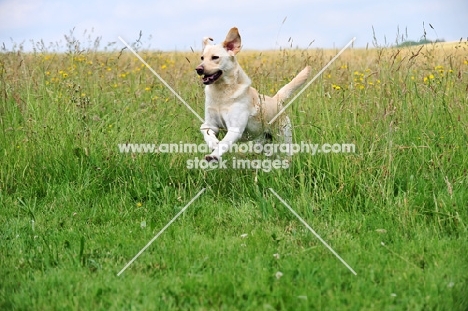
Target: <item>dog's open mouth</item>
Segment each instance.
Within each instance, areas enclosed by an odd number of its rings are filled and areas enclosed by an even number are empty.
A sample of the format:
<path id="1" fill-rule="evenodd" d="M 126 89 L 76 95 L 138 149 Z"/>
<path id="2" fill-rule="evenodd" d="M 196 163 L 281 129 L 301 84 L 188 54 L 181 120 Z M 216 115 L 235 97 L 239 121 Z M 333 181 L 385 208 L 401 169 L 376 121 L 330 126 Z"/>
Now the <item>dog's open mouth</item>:
<path id="1" fill-rule="evenodd" d="M 213 83 L 222 75 L 222 71 L 220 70 L 215 73 L 210 75 L 205 74 L 202 79 L 203 80 L 203 84 L 208 85 Z"/>

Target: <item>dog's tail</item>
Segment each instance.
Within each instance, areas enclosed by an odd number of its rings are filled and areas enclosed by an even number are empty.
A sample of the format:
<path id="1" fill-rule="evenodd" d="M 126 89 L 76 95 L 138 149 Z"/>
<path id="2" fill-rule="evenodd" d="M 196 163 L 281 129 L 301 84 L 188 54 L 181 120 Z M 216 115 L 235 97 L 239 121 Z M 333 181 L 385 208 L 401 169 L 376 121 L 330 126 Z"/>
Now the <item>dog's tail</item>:
<path id="1" fill-rule="evenodd" d="M 292 95 L 293 91 L 294 92 L 305 83 L 309 76 L 311 71 L 311 67 L 310 66 L 306 66 L 293 80 L 281 88 L 273 98 L 278 104 L 281 104 Z"/>

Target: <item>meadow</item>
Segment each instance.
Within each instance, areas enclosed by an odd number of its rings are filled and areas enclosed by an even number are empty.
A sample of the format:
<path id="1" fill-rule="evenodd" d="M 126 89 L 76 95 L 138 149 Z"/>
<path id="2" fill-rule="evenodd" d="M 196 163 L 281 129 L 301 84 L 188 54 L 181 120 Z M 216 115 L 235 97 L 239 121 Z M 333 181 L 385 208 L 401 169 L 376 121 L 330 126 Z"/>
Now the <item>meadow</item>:
<path id="1" fill-rule="evenodd" d="M 0 52 L 0 244 L 0 310 L 468 310 L 468 41 L 400 48 L 377 45 L 366 49 L 350 48 L 286 110 L 293 123 L 295 141 L 321 144 L 352 143 L 357 147 L 353 153 L 295 154 L 286 169 L 187 169 L 187 160 L 204 157 L 204 153 L 119 152 L 119 144 L 203 143 L 199 120 L 127 49 L 115 48 L 105 51 L 70 39 L 67 52 L 57 52 L 40 45 L 29 53 L 18 47 Z M 272 95 L 306 65 L 312 66 L 314 75 L 336 54 L 337 50 L 281 48 L 276 51 L 241 51 L 237 58 L 260 93 Z M 194 69 L 199 62 L 199 52 L 161 52 L 138 49 L 139 54 L 203 117 L 204 92 Z M 268 189 L 273 189 L 357 272 L 354 276 Z M 187 209 L 127 270 L 116 275 L 201 189 L 207 189 Z M 269 159 L 261 154 L 228 153 L 225 159 Z"/>

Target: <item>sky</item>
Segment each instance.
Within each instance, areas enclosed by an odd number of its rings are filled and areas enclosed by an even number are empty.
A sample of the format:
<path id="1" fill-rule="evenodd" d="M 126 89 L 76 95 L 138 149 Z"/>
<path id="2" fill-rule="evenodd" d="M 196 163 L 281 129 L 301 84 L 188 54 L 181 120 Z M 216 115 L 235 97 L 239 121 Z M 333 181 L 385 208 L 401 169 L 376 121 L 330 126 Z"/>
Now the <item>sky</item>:
<path id="1" fill-rule="evenodd" d="M 100 48 L 117 49 L 123 48 L 119 36 L 129 43 L 134 42 L 141 36 L 142 47 L 162 51 L 200 50 L 202 38 L 208 36 L 213 38 L 215 43 L 223 41 L 229 29 L 234 26 L 239 28 L 244 49 L 264 50 L 291 47 L 308 48 L 340 48 L 356 36 L 355 47 L 373 46 L 374 33 L 379 45 L 390 45 L 401 39 L 419 41 L 425 34 L 429 40 L 441 39 L 448 41 L 468 40 L 468 0 L 394 0 L 390 1 L 368 0 L 238 0 L 225 1 L 205 0 L 143 0 L 139 1 L 71 0 L 0 0 L 0 45 L 10 50 L 14 45 L 22 44 L 25 50 L 31 50 L 34 42 L 43 41 L 47 47 L 52 42 L 64 48 L 66 44 L 65 35 L 74 37 L 80 41 L 83 48 L 91 48 L 96 38 L 100 37 Z"/>

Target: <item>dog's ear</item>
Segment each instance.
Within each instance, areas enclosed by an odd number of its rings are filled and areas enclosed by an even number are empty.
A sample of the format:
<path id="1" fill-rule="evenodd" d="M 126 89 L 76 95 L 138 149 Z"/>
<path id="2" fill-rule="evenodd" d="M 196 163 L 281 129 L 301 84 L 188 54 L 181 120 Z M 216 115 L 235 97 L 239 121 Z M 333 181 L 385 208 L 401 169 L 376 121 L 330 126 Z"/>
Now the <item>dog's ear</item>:
<path id="1" fill-rule="evenodd" d="M 212 41 L 214 40 L 210 37 L 204 37 L 202 41 L 202 48 L 204 49 L 206 45 L 211 45 L 211 41 Z"/>
<path id="2" fill-rule="evenodd" d="M 234 28 L 231 28 L 226 37 L 225 41 L 223 42 L 223 46 L 228 52 L 231 51 L 234 55 L 236 54 L 240 51 L 241 47 L 241 38 L 239 34 L 238 30 L 236 27 L 232 27 Z"/>

